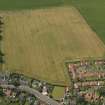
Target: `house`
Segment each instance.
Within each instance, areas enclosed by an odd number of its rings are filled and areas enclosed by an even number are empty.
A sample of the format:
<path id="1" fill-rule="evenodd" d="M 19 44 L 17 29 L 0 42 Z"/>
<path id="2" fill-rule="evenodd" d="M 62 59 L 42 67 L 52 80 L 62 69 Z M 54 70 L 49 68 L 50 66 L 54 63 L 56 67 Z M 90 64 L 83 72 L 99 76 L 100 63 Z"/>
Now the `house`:
<path id="1" fill-rule="evenodd" d="M 7 75 L 4 73 L 0 73 L 0 84 L 8 84 L 9 79 L 9 75 Z"/>
<path id="2" fill-rule="evenodd" d="M 42 93 L 44 95 L 48 95 L 48 90 L 46 86 L 43 86 Z"/>
<path id="3" fill-rule="evenodd" d="M 10 89 L 6 89 L 5 88 L 4 93 L 7 97 L 12 97 L 12 90 Z"/>

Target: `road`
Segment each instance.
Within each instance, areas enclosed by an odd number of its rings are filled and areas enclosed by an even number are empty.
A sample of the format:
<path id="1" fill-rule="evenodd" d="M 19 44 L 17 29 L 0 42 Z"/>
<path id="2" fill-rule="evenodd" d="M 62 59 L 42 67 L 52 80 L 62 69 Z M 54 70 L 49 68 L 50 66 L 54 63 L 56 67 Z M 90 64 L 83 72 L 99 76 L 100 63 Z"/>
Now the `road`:
<path id="1" fill-rule="evenodd" d="M 0 85 L 1 87 L 6 88 L 11 88 L 11 89 L 15 88 L 21 91 L 24 91 L 28 93 L 32 94 L 39 99 L 49 105 L 62 105 L 60 104 L 56 101 L 52 99 L 47 96 L 42 95 L 41 93 L 36 90 L 31 88 L 27 86 L 22 86 L 16 87 L 13 85 Z"/>
<path id="2" fill-rule="evenodd" d="M 26 86 L 19 86 L 18 89 L 23 91 L 27 91 L 25 92 L 32 94 L 38 98 L 42 101 L 48 104 L 49 105 L 60 105 L 58 102 L 52 99 L 47 96 L 43 95 L 39 92 L 36 90 Z"/>

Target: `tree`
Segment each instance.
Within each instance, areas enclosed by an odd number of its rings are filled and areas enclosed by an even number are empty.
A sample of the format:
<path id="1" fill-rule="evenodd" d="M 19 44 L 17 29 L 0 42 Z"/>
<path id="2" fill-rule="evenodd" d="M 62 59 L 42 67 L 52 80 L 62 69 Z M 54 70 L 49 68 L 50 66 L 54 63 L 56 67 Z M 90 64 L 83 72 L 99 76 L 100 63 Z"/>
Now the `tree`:
<path id="1" fill-rule="evenodd" d="M 20 80 L 19 82 L 20 76 L 21 75 L 14 73 L 13 72 L 10 76 L 11 81 L 12 79 L 12 84 L 16 86 L 19 86 L 20 84 Z"/>
<path id="2" fill-rule="evenodd" d="M 4 63 L 3 57 L 1 55 L 0 57 L 0 62 L 1 64 Z"/>
<path id="3" fill-rule="evenodd" d="M 97 89 L 97 94 L 100 96 L 104 96 L 105 98 L 105 88 L 104 87 L 100 87 L 102 88 Z"/>
<path id="4" fill-rule="evenodd" d="M 0 42 L 3 38 L 2 35 L 0 35 Z"/>
<path id="5" fill-rule="evenodd" d="M 76 101 L 77 105 L 88 105 L 88 103 L 89 102 L 85 101 L 84 97 L 80 96 L 77 96 Z"/>
<path id="6" fill-rule="evenodd" d="M 0 86 L 0 96 L 3 96 L 4 95 L 3 90 L 2 86 L 1 88 Z"/>
<path id="7" fill-rule="evenodd" d="M 1 50 L 0 51 L 0 56 L 4 56 L 4 52 L 3 54 Z"/>

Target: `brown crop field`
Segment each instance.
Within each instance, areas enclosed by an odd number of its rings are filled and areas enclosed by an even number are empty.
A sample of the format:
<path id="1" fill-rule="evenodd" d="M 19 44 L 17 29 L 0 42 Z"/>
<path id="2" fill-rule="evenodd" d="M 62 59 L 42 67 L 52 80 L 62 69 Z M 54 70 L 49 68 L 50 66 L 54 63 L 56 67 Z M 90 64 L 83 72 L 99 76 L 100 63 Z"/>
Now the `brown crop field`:
<path id="1" fill-rule="evenodd" d="M 98 37 L 95 32 L 93 32 L 86 22 L 77 10 L 73 7 L 58 7 L 54 8 L 47 9 L 31 10 L 27 10 L 19 11 L 11 12 L 13 11 L 5 12 L 4 15 L 4 34 L 3 38 L 2 49 L 5 55 L 4 60 L 5 58 L 5 63 L 3 69 L 11 71 L 25 74 L 25 75 L 40 79 L 45 80 L 51 83 L 55 83 L 59 84 L 66 85 L 69 83 L 69 77 L 68 77 L 65 65 L 65 61 L 70 59 L 73 58 L 94 57 L 102 57 L 105 53 L 105 47 L 101 40 Z"/>

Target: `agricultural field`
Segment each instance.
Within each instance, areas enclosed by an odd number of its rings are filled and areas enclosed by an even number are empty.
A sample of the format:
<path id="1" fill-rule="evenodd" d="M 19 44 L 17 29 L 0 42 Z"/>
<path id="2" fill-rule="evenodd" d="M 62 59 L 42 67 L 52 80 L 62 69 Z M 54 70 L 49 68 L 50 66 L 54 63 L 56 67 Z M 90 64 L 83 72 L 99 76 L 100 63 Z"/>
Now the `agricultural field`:
<path id="1" fill-rule="evenodd" d="M 94 30 L 104 43 L 105 43 L 105 1 L 103 0 L 70 0 L 72 1 L 72 5 L 78 9 L 83 17 L 84 17 L 87 22 L 93 30 Z M 71 4 L 70 2 L 69 4 Z"/>
<path id="2" fill-rule="evenodd" d="M 71 59 L 89 57 L 103 57 L 105 53 L 105 46 L 103 43 L 96 34 L 89 26 L 84 19 L 77 10 L 73 7 L 65 6 L 61 6 L 63 7 L 55 7 L 48 9 L 30 10 L 26 10 L 11 12 L 3 12 L 4 18 L 4 33 L 3 31 L 4 36 L 3 37 L 2 50 L 5 54 L 5 63 L 3 67 L 4 70 L 11 70 L 9 71 L 25 74 L 29 76 L 43 80 L 45 80 L 51 83 L 54 83 L 64 85 L 68 85 L 69 83 L 69 78 L 67 72 L 66 73 L 65 61 Z"/>
<path id="3" fill-rule="evenodd" d="M 29 9 L 33 9 L 46 8 L 46 7 L 49 8 L 47 7 L 58 6 L 63 5 L 65 1 L 63 0 L 0 0 L 0 10 L 14 10 Z"/>
<path id="4" fill-rule="evenodd" d="M 91 27 L 98 35 L 105 44 L 105 28 L 104 30 L 105 24 L 105 12 L 104 14 L 105 6 L 105 1 L 103 0 L 0 0 L 0 10 L 15 10 L 28 9 L 32 9 L 47 8 L 51 7 L 67 5 L 70 6 L 72 5 L 73 6 L 79 10 L 81 14 L 85 19 Z"/>

